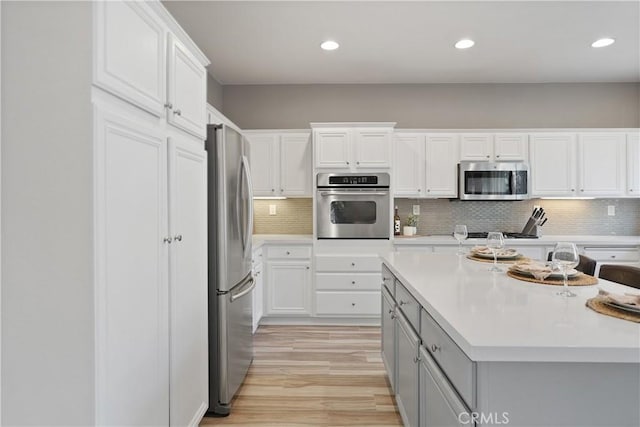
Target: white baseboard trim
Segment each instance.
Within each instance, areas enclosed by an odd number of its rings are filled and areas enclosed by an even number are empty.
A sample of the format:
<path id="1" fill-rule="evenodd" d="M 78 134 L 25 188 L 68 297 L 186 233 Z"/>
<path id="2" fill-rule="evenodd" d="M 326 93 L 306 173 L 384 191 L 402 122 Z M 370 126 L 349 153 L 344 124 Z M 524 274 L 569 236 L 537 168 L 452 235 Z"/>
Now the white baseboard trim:
<path id="1" fill-rule="evenodd" d="M 315 317 L 264 317 L 260 320 L 259 325 L 320 325 L 343 326 L 380 326 L 381 322 L 381 318 L 339 318 L 333 317 L 329 318 Z"/>

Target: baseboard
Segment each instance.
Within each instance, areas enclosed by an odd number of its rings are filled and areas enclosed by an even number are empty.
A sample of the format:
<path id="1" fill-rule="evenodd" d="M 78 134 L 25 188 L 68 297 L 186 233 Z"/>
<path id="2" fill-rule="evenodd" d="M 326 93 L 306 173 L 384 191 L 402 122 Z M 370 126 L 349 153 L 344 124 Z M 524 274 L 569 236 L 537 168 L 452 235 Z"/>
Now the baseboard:
<path id="1" fill-rule="evenodd" d="M 381 318 L 339 318 L 333 317 L 329 318 L 315 317 L 263 317 L 258 324 L 263 325 L 320 325 L 343 326 L 380 326 L 381 322 Z"/>

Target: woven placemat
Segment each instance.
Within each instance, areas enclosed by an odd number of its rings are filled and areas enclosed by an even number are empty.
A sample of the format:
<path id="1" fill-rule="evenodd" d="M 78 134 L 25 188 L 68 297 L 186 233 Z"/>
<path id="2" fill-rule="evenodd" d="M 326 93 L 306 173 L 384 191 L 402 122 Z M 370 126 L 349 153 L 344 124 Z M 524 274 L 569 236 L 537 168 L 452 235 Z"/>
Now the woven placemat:
<path id="1" fill-rule="evenodd" d="M 530 259 L 522 255 L 518 255 L 517 257 L 508 259 L 498 259 L 496 263 L 507 264 L 512 264 L 516 262 L 520 262 L 525 261 Z M 488 263 L 493 263 L 495 259 L 489 258 L 479 257 L 469 253 L 466 257 L 471 260 Z"/>
<path id="2" fill-rule="evenodd" d="M 556 285 L 563 286 L 563 279 L 549 278 L 542 280 L 537 279 L 531 276 L 519 274 L 510 270 L 507 271 L 507 275 L 513 278 L 524 281 L 548 285 Z M 572 278 L 568 278 L 567 282 L 568 286 L 585 286 L 594 285 L 598 283 L 598 279 L 592 276 L 580 273 Z"/>
<path id="3" fill-rule="evenodd" d="M 613 317 L 638 323 L 640 323 L 640 314 L 637 314 L 613 307 L 604 303 L 605 299 L 599 296 L 586 300 L 586 306 L 595 311 L 599 313 Z"/>

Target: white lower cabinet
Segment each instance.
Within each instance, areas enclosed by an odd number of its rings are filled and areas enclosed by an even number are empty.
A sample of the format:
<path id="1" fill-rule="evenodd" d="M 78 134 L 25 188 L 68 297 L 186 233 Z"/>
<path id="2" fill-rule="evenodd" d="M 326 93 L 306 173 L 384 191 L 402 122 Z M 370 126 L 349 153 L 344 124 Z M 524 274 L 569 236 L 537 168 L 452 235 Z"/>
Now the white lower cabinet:
<path id="1" fill-rule="evenodd" d="M 433 359 L 425 349 L 421 347 L 420 352 L 419 377 L 419 407 L 420 427 L 453 427 L 472 426 L 476 424 L 471 421 L 471 415 L 469 411 L 453 389 L 449 384 L 446 378 Z"/>
<path id="2" fill-rule="evenodd" d="M 262 256 L 262 250 L 261 248 L 254 251 L 252 259 L 252 267 L 255 286 L 252 296 L 253 300 L 253 308 L 252 327 L 253 333 L 255 333 L 264 314 L 264 278 Z"/>
<path id="3" fill-rule="evenodd" d="M 409 322 L 401 312 L 398 312 L 395 324 L 395 333 L 397 340 L 397 345 L 396 362 L 397 366 L 396 379 L 396 400 L 398 408 L 405 426 L 410 427 L 418 426 L 419 412 L 419 403 L 418 398 L 419 394 L 418 384 L 419 374 L 418 367 L 420 342 L 420 338 L 413 329 Z"/>
<path id="4" fill-rule="evenodd" d="M 129 120 L 125 112 L 110 112 L 97 107 L 94 121 L 96 128 L 96 237 L 96 423 L 102 425 L 197 425 L 206 409 L 208 400 L 208 363 L 206 173 L 206 158 L 203 143 L 183 134 L 174 134 L 168 139 L 162 129 Z"/>
<path id="5" fill-rule="evenodd" d="M 315 315 L 322 316 L 372 318 L 380 316 L 381 260 L 377 254 L 358 254 L 326 255 L 315 256 L 315 285 Z"/>
<path id="6" fill-rule="evenodd" d="M 265 249 L 267 253 L 265 291 L 265 316 L 309 316 L 311 312 L 311 245 L 288 246 L 283 245 L 281 246 L 271 246 Z"/>

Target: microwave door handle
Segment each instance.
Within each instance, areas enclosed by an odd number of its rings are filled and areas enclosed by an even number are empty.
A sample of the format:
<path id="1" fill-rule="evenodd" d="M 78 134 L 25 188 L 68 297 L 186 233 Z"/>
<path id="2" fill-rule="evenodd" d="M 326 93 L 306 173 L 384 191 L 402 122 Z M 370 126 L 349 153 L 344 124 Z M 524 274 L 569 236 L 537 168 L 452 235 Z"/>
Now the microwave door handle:
<path id="1" fill-rule="evenodd" d="M 512 195 L 516 195 L 517 193 L 517 173 L 516 171 L 512 171 L 511 174 L 511 190 L 510 194 Z"/>
<path id="2" fill-rule="evenodd" d="M 337 195 L 340 196 L 386 196 L 390 193 L 381 191 L 379 192 L 363 192 L 355 191 L 351 192 L 347 191 L 320 191 L 320 195 L 324 197 Z"/>

